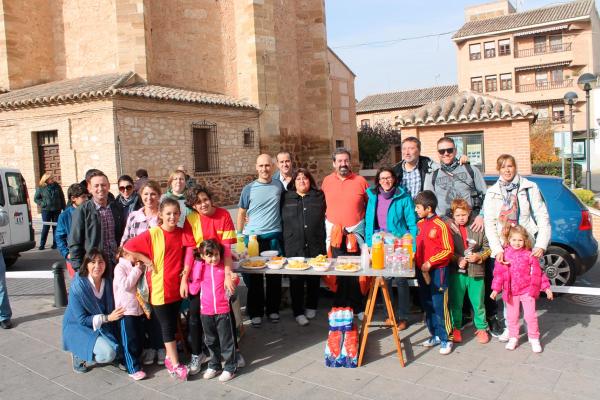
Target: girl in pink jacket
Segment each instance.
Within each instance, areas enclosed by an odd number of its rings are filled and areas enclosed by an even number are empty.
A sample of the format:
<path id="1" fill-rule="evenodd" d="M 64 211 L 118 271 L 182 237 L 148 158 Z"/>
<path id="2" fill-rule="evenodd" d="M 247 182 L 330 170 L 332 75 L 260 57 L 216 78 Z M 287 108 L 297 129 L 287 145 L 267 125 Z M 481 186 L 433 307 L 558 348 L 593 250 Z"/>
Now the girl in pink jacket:
<path id="1" fill-rule="evenodd" d="M 508 245 L 504 251 L 504 262 L 496 261 L 493 273 L 492 289 L 491 298 L 495 300 L 498 293 L 503 292 L 503 298 L 507 313 L 507 318 L 509 334 L 509 340 L 505 347 L 508 350 L 513 350 L 518 346 L 520 305 L 523 305 L 524 318 L 527 324 L 528 337 L 533 352 L 540 353 L 542 349 L 539 339 L 540 335 L 536 310 L 536 301 L 541 291 L 545 291 L 548 299 L 553 300 L 553 294 L 550 288 L 550 282 L 541 269 L 538 259 L 531 254 L 532 245 L 530 237 L 524 227 L 517 225 L 508 228 L 505 241 Z"/>
<path id="2" fill-rule="evenodd" d="M 141 368 L 140 356 L 142 355 L 144 331 L 143 327 L 145 315 L 136 297 L 137 285 L 140 278 L 143 272 L 143 264 L 134 258 L 133 255 L 122 248 L 120 248 L 118 253 L 119 259 L 114 271 L 113 290 L 115 301 L 115 307 L 122 307 L 125 311 L 123 317 L 119 322 L 121 342 L 123 348 L 125 365 L 127 369 L 129 376 L 135 380 L 140 380 L 145 378 L 146 374 Z"/>
<path id="3" fill-rule="evenodd" d="M 224 382 L 234 378 L 237 366 L 232 328 L 230 317 L 229 298 L 231 294 L 225 290 L 225 268 L 222 261 L 224 249 L 214 238 L 202 242 L 196 252 L 196 259 L 192 267 L 189 289 L 190 294 L 194 295 L 200 291 L 200 317 L 204 334 L 205 343 L 209 350 L 210 356 L 208 367 L 203 376 L 204 379 L 211 379 L 220 373 L 219 381 Z M 221 357 L 225 362 L 223 370 L 221 373 Z"/>

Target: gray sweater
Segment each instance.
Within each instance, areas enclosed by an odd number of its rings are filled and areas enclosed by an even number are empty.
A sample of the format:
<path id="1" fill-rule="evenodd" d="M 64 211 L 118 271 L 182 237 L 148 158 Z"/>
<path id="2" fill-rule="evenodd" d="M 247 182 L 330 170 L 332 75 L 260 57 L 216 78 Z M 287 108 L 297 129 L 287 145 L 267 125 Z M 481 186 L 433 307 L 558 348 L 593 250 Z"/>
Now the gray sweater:
<path id="1" fill-rule="evenodd" d="M 487 189 L 483 176 L 478 168 L 472 167 L 474 174 L 474 183 L 465 165 L 458 165 L 450 174 L 441 169 L 437 173 L 436 180 L 434 184 L 432 182 L 434 171 L 429 172 L 425 178 L 424 190 L 433 190 L 437 198 L 438 204 L 436 211 L 438 215 L 443 216 L 449 213 L 452 200 L 459 198 L 464 198 L 472 206 L 471 192 L 473 191 L 473 187 L 484 194 Z"/>

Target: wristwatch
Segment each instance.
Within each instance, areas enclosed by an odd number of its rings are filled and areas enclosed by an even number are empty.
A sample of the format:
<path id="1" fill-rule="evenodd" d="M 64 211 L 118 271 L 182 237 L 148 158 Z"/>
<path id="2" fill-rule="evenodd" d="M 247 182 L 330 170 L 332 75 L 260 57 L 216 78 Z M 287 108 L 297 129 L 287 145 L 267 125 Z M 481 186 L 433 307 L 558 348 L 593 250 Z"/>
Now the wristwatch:
<path id="1" fill-rule="evenodd" d="M 103 324 L 109 322 L 108 315 L 104 314 L 102 316 L 102 322 Z"/>

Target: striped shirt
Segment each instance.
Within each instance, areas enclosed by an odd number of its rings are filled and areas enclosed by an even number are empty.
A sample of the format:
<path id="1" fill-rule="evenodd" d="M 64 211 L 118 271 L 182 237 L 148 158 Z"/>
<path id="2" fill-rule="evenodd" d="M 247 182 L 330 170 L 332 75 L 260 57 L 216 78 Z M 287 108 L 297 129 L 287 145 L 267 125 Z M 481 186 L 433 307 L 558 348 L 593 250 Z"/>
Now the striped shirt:
<path id="1" fill-rule="evenodd" d="M 406 163 L 402 161 L 402 167 L 403 171 L 402 176 L 402 180 L 401 184 L 410 194 L 413 200 L 421 190 L 421 176 L 418 167 L 416 167 L 411 171 L 407 171 L 405 167 Z"/>
<path id="2" fill-rule="evenodd" d="M 144 213 L 145 207 L 144 207 L 136 211 L 132 211 L 129 215 L 127 219 L 126 226 L 122 238 L 121 242 L 121 246 L 128 240 L 139 235 L 144 232 L 153 227 L 158 225 L 158 216 L 148 216 Z"/>

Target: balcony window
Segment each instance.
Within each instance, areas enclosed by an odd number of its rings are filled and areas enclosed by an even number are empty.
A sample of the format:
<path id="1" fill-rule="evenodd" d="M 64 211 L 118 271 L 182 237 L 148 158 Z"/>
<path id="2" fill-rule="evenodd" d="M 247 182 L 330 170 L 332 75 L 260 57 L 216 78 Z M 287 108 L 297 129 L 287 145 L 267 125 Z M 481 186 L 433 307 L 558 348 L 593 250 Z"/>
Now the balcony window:
<path id="1" fill-rule="evenodd" d="M 546 87 L 548 84 L 548 75 L 546 71 L 536 71 L 535 79 L 537 88 L 538 87 Z"/>
<path id="2" fill-rule="evenodd" d="M 562 82 L 564 78 L 563 69 L 561 68 L 555 68 L 550 71 L 551 75 L 551 79 L 553 83 L 558 83 Z"/>
<path id="3" fill-rule="evenodd" d="M 483 92 L 483 86 L 482 79 L 481 77 L 477 77 L 475 78 L 471 78 L 471 90 L 474 92 L 479 92 L 479 93 Z"/>
<path id="4" fill-rule="evenodd" d="M 548 118 L 548 108 L 547 106 L 543 106 L 540 108 L 534 107 L 533 109 L 537 114 L 537 119 L 540 120 L 544 120 Z"/>
<path id="5" fill-rule="evenodd" d="M 487 58 L 491 58 L 495 57 L 495 53 L 496 51 L 495 46 L 495 42 L 491 41 L 493 42 L 485 42 L 484 45 L 484 57 Z"/>
<path id="6" fill-rule="evenodd" d="M 552 106 L 552 121 L 555 122 L 565 122 L 565 109 L 564 104 L 555 104 L 553 105 Z"/>
<path id="7" fill-rule="evenodd" d="M 546 36 L 535 36 L 534 39 L 534 53 L 537 54 L 542 54 L 546 52 Z"/>
<path id="8" fill-rule="evenodd" d="M 510 43 L 510 39 L 504 39 L 498 41 L 498 48 L 499 56 L 501 56 L 510 55 L 511 53 Z"/>
<path id="9" fill-rule="evenodd" d="M 500 74 L 500 89 L 503 90 L 511 90 L 512 88 L 512 76 L 511 72 L 506 74 Z"/>
<path id="10" fill-rule="evenodd" d="M 486 76 L 486 92 L 492 92 L 497 91 L 497 79 L 495 75 L 493 76 Z"/>
<path id="11" fill-rule="evenodd" d="M 481 44 L 471 44 L 469 47 L 470 60 L 477 60 L 481 59 Z"/>
<path id="12" fill-rule="evenodd" d="M 553 35 L 549 36 L 549 45 L 550 43 L 549 51 L 552 52 L 558 52 L 563 51 L 562 35 L 558 34 L 560 35 Z"/>

